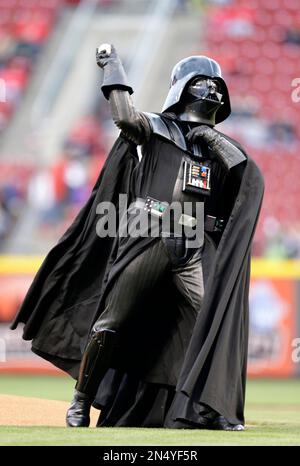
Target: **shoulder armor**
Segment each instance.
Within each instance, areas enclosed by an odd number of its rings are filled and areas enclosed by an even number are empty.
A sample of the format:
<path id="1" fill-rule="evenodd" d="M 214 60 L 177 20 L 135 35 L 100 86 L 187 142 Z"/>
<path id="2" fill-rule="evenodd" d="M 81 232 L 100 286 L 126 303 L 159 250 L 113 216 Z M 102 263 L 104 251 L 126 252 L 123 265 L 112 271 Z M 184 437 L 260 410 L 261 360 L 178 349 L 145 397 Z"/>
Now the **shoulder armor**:
<path id="1" fill-rule="evenodd" d="M 219 146 L 218 155 L 222 160 L 227 169 L 229 170 L 243 162 L 248 159 L 247 157 L 239 143 L 238 143 L 233 139 L 226 135 L 221 132 L 217 131 L 217 132 L 223 139 L 227 145 L 227 146 L 222 147 L 222 145 Z"/>
<path id="2" fill-rule="evenodd" d="M 246 160 L 247 160 L 247 158 L 242 152 L 238 150 L 238 151 L 230 153 L 227 156 L 227 162 L 229 169 L 230 169 L 238 165 Z"/>
<path id="3" fill-rule="evenodd" d="M 144 114 L 148 120 L 151 126 L 152 131 L 156 134 L 176 145 L 178 147 L 184 150 L 187 150 L 185 139 L 180 129 L 176 123 L 170 119 L 164 118 L 159 114 L 151 113 L 144 112 Z"/>

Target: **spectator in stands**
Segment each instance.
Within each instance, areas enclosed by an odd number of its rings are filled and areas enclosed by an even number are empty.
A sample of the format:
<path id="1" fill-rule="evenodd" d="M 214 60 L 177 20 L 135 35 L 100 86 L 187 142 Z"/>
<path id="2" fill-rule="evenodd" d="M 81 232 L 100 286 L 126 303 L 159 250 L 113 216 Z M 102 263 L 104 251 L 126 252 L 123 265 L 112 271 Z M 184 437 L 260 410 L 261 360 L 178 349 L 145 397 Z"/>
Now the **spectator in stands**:
<path id="1" fill-rule="evenodd" d="M 10 211 L 5 200 L 0 190 L 0 245 L 1 247 L 1 242 L 5 239 L 9 232 L 12 225 L 12 219 Z"/>
<path id="2" fill-rule="evenodd" d="M 0 243 L 7 238 L 16 221 L 18 217 L 19 212 L 23 203 L 22 194 L 18 191 L 17 186 L 17 179 L 9 180 L 2 184 L 0 190 Z"/>
<path id="3" fill-rule="evenodd" d="M 284 44 L 288 44 L 300 46 L 300 29 L 288 29 L 290 30 L 286 31 L 283 41 Z"/>
<path id="4" fill-rule="evenodd" d="M 295 129 L 292 123 L 279 121 L 277 122 L 269 123 L 266 143 L 273 145 L 277 144 L 286 145 L 291 145 L 296 141 Z"/>

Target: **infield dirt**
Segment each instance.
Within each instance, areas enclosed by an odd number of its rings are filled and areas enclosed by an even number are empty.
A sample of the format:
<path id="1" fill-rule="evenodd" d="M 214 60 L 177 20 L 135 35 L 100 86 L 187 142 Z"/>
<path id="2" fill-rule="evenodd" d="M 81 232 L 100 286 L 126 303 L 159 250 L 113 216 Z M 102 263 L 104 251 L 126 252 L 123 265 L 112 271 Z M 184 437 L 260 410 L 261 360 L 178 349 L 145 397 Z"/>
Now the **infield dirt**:
<path id="1" fill-rule="evenodd" d="M 61 427 L 65 426 L 65 419 L 66 411 L 69 407 L 69 403 L 64 401 L 51 400 L 36 398 L 0 394 L 0 425 L 21 426 L 57 426 Z M 91 426 L 95 426 L 100 412 L 92 407 L 91 414 Z"/>

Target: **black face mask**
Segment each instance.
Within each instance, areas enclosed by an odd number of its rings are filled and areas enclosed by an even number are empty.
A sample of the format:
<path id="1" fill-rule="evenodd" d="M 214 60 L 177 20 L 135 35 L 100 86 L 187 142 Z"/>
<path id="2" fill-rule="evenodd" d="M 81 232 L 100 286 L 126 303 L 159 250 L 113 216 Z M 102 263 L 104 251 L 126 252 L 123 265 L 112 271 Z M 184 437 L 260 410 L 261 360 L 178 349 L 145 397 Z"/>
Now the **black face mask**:
<path id="1" fill-rule="evenodd" d="M 177 113 L 179 118 L 184 121 L 188 121 L 206 124 L 214 126 L 215 124 L 215 116 L 218 110 L 223 103 L 222 100 L 223 95 L 220 93 L 221 87 L 220 83 L 218 81 L 211 78 L 201 77 L 196 77 L 188 86 L 184 93 L 183 98 L 179 104 Z"/>
<path id="2" fill-rule="evenodd" d="M 221 87 L 220 83 L 216 80 L 209 78 L 201 77 L 197 77 L 190 83 L 186 91 L 189 95 L 193 101 L 195 100 L 207 100 L 215 102 L 220 104 L 222 101 Z"/>

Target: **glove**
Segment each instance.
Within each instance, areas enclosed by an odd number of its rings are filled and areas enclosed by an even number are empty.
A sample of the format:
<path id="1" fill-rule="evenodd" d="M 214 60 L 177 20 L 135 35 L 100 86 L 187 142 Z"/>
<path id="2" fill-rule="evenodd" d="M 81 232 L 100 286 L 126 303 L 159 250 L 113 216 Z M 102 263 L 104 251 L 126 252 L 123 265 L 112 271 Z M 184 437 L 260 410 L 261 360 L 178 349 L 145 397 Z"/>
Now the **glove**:
<path id="1" fill-rule="evenodd" d="M 101 44 L 96 50 L 96 62 L 99 67 L 103 69 L 104 72 L 103 81 L 101 88 L 104 95 L 106 99 L 109 99 L 110 92 L 114 89 L 119 89 L 127 91 L 131 94 L 133 93 L 132 87 L 128 84 L 126 75 L 121 61 L 116 52 L 116 50 L 113 45 L 107 44 Z"/>
<path id="2" fill-rule="evenodd" d="M 204 140 L 211 148 L 217 156 L 227 171 L 235 166 L 245 161 L 246 158 L 242 151 L 224 137 L 220 135 L 217 131 L 205 125 L 201 125 L 192 129 L 185 137 L 192 143 L 196 142 L 200 139 Z"/>
<path id="3" fill-rule="evenodd" d="M 194 143 L 195 143 L 200 139 L 204 140 L 205 141 L 209 144 L 210 143 L 219 140 L 217 139 L 222 137 L 215 131 L 211 128 L 205 125 L 201 125 L 196 127 L 189 131 L 189 132 L 186 136 L 189 142 Z"/>

